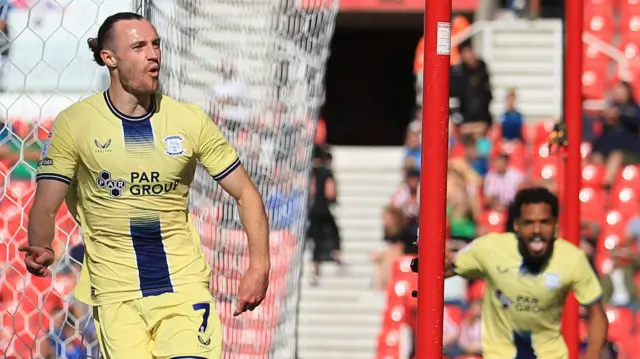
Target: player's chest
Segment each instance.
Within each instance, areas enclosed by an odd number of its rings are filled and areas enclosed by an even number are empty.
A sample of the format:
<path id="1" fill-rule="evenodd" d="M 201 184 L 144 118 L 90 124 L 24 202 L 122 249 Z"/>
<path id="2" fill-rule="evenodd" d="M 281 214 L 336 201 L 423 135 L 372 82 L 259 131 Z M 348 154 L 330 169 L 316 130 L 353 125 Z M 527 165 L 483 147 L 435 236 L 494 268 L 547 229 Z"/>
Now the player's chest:
<path id="1" fill-rule="evenodd" d="M 125 173 L 133 177 L 156 177 L 160 175 L 164 177 L 177 177 L 184 169 L 195 161 L 193 142 L 185 132 L 178 129 L 167 128 L 149 121 L 144 123 L 112 123 L 96 128 L 90 129 L 80 144 L 82 148 L 81 154 L 83 163 L 93 172 L 108 171 L 114 173 Z"/>
<path id="2" fill-rule="evenodd" d="M 504 262 L 501 264 L 496 264 L 491 270 L 491 279 L 493 290 L 492 299 L 497 306 L 523 313 L 535 313 L 547 311 L 557 307 L 561 306 L 569 286 L 568 281 L 558 271 L 548 270 L 539 274 L 531 274 L 518 263 L 512 263 Z"/>

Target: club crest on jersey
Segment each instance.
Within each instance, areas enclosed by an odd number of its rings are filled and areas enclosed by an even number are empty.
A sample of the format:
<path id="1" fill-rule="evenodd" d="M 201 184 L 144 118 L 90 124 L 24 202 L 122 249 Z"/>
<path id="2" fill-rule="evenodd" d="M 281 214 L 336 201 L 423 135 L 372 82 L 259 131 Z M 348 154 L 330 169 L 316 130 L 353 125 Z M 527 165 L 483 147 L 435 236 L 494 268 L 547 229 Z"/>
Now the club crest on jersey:
<path id="1" fill-rule="evenodd" d="M 167 147 L 165 151 L 166 154 L 172 156 L 178 156 L 184 154 L 185 151 L 182 146 L 183 137 L 178 135 L 171 135 L 173 136 L 168 136 L 164 138 L 164 142 L 166 143 Z"/>
<path id="2" fill-rule="evenodd" d="M 559 289 L 560 287 L 560 275 L 553 273 L 546 273 L 545 276 L 545 286 L 549 289 Z"/>

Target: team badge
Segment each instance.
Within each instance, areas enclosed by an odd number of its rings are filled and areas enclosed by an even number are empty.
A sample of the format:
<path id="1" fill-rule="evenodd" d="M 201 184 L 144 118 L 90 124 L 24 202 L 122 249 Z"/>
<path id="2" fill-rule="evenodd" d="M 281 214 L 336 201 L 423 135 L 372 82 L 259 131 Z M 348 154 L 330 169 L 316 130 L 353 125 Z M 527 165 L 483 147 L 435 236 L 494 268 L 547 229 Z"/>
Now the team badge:
<path id="1" fill-rule="evenodd" d="M 543 276 L 545 276 L 545 286 L 549 289 L 559 289 L 560 287 L 560 276 L 557 274 L 551 273 L 547 273 Z"/>
<path id="2" fill-rule="evenodd" d="M 167 147 L 165 151 L 166 154 L 172 156 L 176 156 L 184 154 L 185 151 L 182 146 L 183 137 L 178 135 L 173 135 L 164 138 L 164 142 L 166 143 Z"/>

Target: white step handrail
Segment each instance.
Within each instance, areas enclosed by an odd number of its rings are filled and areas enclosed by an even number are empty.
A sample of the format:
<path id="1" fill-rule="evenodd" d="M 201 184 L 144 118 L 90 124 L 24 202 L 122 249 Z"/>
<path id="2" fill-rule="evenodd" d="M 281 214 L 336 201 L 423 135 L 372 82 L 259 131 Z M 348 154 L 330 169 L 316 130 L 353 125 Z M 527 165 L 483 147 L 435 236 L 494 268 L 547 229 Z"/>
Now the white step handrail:
<path id="1" fill-rule="evenodd" d="M 617 48 L 609 44 L 596 36 L 588 32 L 584 32 L 582 37 L 582 41 L 594 47 L 597 51 L 606 55 L 612 59 L 617 62 L 618 68 L 618 75 L 620 79 L 624 81 L 628 81 L 631 79 L 628 67 L 628 60 L 625 56 L 623 52 Z"/>
<path id="2" fill-rule="evenodd" d="M 583 42 L 595 48 L 598 52 L 606 55 L 617 63 L 617 69 L 620 80 L 625 81 L 630 81 L 631 79 L 630 72 L 628 66 L 628 60 L 621 50 L 611 45 L 592 34 L 588 32 L 584 32 L 582 38 Z M 599 100 L 588 100 L 583 102 L 583 108 L 590 110 L 602 110 L 606 105 L 606 100 L 603 99 Z"/>

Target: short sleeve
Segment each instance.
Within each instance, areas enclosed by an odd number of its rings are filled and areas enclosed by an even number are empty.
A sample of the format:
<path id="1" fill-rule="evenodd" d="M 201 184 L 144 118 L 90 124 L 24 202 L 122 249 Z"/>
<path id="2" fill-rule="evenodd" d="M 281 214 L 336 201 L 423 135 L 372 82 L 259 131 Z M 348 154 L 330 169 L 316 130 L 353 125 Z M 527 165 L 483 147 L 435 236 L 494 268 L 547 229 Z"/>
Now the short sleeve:
<path id="1" fill-rule="evenodd" d="M 56 180 L 69 184 L 71 183 L 78 161 L 77 147 L 74 138 L 68 119 L 62 112 L 54 122 L 48 137 L 43 146 L 37 170 L 37 180 L 45 179 Z"/>
<path id="2" fill-rule="evenodd" d="M 486 256 L 484 252 L 486 247 L 487 237 L 481 237 L 474 240 L 458 251 L 456 255 L 454 266 L 454 272 L 459 275 L 466 278 L 475 278 L 483 276 L 485 268 L 482 258 Z"/>
<path id="3" fill-rule="evenodd" d="M 200 132 L 198 136 L 198 144 L 195 152 L 198 159 L 214 179 L 218 181 L 223 179 L 240 165 L 240 161 L 237 153 L 224 137 L 216 126 L 200 108 L 201 124 Z"/>
<path id="4" fill-rule="evenodd" d="M 593 269 L 589 263 L 585 254 L 581 252 L 579 255 L 578 259 L 573 267 L 573 278 L 572 289 L 579 303 L 584 306 L 588 306 L 597 302 L 602 298 L 603 291 L 599 281 Z"/>

